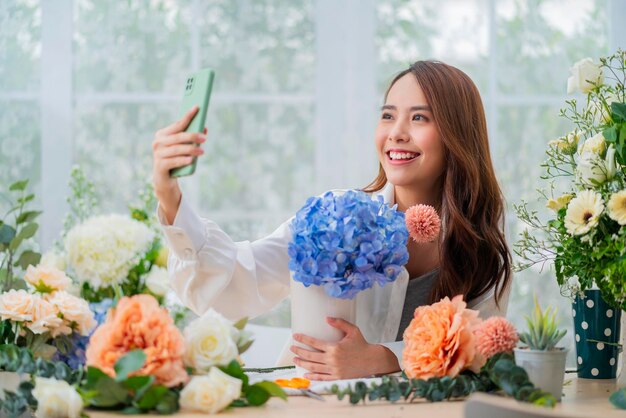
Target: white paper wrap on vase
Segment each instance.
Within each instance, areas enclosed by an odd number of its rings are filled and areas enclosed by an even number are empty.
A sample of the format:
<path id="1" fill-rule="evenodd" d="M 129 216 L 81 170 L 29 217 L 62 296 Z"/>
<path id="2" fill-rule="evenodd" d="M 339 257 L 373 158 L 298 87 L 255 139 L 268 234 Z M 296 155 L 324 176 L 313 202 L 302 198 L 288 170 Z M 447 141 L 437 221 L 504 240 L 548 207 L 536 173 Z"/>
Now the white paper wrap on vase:
<path id="1" fill-rule="evenodd" d="M 326 317 L 340 318 L 352 323 L 356 323 L 356 299 L 342 299 L 329 296 L 323 287 L 312 285 L 307 287 L 291 278 L 291 323 L 292 333 L 304 334 L 324 341 L 337 342 L 343 338 L 344 333 L 328 324 Z M 296 366 L 296 374 L 301 377 L 306 373 L 306 369 Z M 294 341 L 294 344 L 315 351 L 319 351 L 304 344 Z"/>

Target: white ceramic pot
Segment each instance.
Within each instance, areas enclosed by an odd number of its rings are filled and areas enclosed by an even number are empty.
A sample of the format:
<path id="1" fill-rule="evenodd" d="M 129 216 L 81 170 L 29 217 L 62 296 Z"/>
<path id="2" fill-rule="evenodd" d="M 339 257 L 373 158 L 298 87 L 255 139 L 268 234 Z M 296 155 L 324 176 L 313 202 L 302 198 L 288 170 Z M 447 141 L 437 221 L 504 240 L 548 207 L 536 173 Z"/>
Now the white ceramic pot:
<path id="1" fill-rule="evenodd" d="M 515 348 L 515 361 L 517 365 L 525 369 L 528 374 L 530 381 L 537 387 L 545 391 L 550 393 L 559 401 L 561 400 L 565 369 L 565 363 L 568 351 L 567 349 L 559 348 L 551 351 L 533 350 L 525 348 Z"/>
<path id="2" fill-rule="evenodd" d="M 329 325 L 325 317 L 341 318 L 351 323 L 356 323 L 356 299 L 343 299 L 331 297 L 319 286 L 311 286 L 307 287 L 291 278 L 291 325 L 292 333 L 298 333 L 307 335 L 321 340 L 335 342 L 340 340 L 345 336 L 343 332 Z M 301 376 L 307 371 L 296 366 L 296 375 Z M 294 344 L 313 350 L 313 348 L 294 341 Z"/>

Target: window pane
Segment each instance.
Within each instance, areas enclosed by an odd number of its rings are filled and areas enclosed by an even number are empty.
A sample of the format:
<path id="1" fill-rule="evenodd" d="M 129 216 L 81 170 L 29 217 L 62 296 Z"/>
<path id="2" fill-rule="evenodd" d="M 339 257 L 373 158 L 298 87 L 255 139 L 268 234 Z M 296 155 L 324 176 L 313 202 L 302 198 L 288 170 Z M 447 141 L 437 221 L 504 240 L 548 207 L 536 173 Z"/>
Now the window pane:
<path id="1" fill-rule="evenodd" d="M 74 85 L 77 93 L 98 92 L 125 92 L 129 91 L 172 92 L 177 93 L 181 90 L 180 83 L 190 69 L 190 13 L 188 2 L 157 0 L 148 2 L 140 1 L 129 1 L 99 2 L 92 0 L 76 0 L 74 16 Z M 185 14 L 181 10 L 182 6 L 187 8 Z"/>
<path id="2" fill-rule="evenodd" d="M 402 0 L 386 0 L 378 3 L 377 11 L 378 81 L 379 91 L 384 91 L 395 73 L 405 69 L 411 63 L 417 60 L 436 59 L 461 68 L 470 75 L 479 88 L 486 89 L 487 82 L 488 18 L 486 2 L 481 0 L 463 1 L 459 0 L 442 2 L 437 0 L 418 1 Z"/>
<path id="3" fill-rule="evenodd" d="M 540 200 L 536 188 L 548 188 L 549 184 L 539 179 L 543 172 L 540 166 L 545 159 L 545 149 L 549 141 L 561 136 L 573 128 L 570 123 L 563 118 L 558 117 L 559 106 L 528 105 L 522 106 L 501 107 L 498 112 L 498 123 L 496 139 L 492 141 L 493 157 L 497 175 L 507 200 L 508 210 L 506 217 L 507 238 L 511 251 L 515 242 L 520 239 L 520 234 L 526 227 L 516 216 L 513 205 L 526 201 L 530 209 L 537 210 L 541 218 L 546 218 L 548 210 Z M 539 265 L 515 274 L 514 284 L 511 292 L 508 316 L 521 331 L 526 328 L 524 317 L 532 312 L 534 294 L 543 305 L 550 304 L 557 307 L 561 326 L 569 329 L 563 344 L 571 349 L 567 364 L 573 367 L 574 351 L 572 335 L 571 304 L 567 298 L 561 296 L 551 264 L 546 264 L 544 269 Z"/>
<path id="4" fill-rule="evenodd" d="M 0 91 L 38 91 L 40 80 L 41 30 L 41 8 L 37 0 L 9 0 L 0 2 Z"/>
<path id="5" fill-rule="evenodd" d="M 17 180 L 29 179 L 29 189 L 36 194 L 37 199 L 33 206 L 41 207 L 40 184 L 41 175 L 40 168 L 41 155 L 40 138 L 40 109 L 38 104 L 34 102 L 0 102 L 0 168 L 0 193 L 8 192 L 8 186 Z M 4 199 L 0 199 L 0 209 L 6 209 Z"/>
<path id="6" fill-rule="evenodd" d="M 201 2 L 202 8 L 197 24 L 200 30 L 200 49 L 202 65 L 216 67 L 216 89 L 228 91 L 249 92 L 315 92 L 314 77 L 314 28 L 312 16 L 312 0 L 280 0 L 242 1 L 220 0 L 222 1 Z"/>
<path id="7" fill-rule="evenodd" d="M 563 2 L 556 0 L 533 1 L 529 0 L 506 0 L 497 2 L 497 49 L 498 85 L 501 93 L 526 95 L 533 94 L 562 94 L 566 92 L 568 69 L 575 62 L 586 57 L 596 57 L 605 53 L 608 45 L 607 2 L 603 0 L 574 0 L 567 3 L 567 13 L 563 13 Z"/>
<path id="8" fill-rule="evenodd" d="M 229 104 L 215 107 L 210 114 L 208 139 L 198 172 L 200 187 L 200 200 L 206 209 L 240 211 L 244 216 L 246 211 L 264 211 L 270 219 L 273 214 L 282 216 L 286 213 L 297 210 L 305 201 L 313 179 L 314 159 L 314 146 L 312 128 L 314 114 L 313 105 L 247 104 Z"/>
<path id="9" fill-rule="evenodd" d="M 149 104 L 124 104 L 92 105 L 84 104 L 76 108 L 74 135 L 74 162 L 82 166 L 88 178 L 94 181 L 97 191 L 102 198 L 101 205 L 103 212 L 114 211 L 125 213 L 129 204 L 138 201 L 137 194 L 150 179 L 152 163 L 151 144 L 156 130 L 162 127 L 164 121 L 172 120 L 172 106 Z"/>

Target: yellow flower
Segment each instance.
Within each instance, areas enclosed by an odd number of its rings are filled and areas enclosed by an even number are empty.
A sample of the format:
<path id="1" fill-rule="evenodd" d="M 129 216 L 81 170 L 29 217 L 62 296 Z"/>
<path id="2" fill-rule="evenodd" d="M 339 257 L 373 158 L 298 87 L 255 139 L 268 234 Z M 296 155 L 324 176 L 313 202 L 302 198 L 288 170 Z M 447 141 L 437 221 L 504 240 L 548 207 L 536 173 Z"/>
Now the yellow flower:
<path id="1" fill-rule="evenodd" d="M 584 190 L 569 202 L 566 213 L 564 223 L 568 232 L 573 235 L 581 235 L 585 234 L 598 224 L 600 216 L 604 209 L 604 204 L 601 195 L 591 190 Z"/>
<path id="2" fill-rule="evenodd" d="M 573 195 L 571 194 L 564 194 L 556 199 L 552 199 L 548 200 L 546 207 L 557 212 L 564 207 L 566 207 L 573 197 Z"/>
<path id="3" fill-rule="evenodd" d="M 608 213 L 609 217 L 617 222 L 621 225 L 626 225 L 626 190 L 622 190 L 611 195 L 608 204 Z"/>
<path id="4" fill-rule="evenodd" d="M 549 142 L 549 145 L 557 149 L 562 153 L 568 155 L 572 155 L 576 152 L 578 144 L 580 137 L 580 133 L 575 130 L 565 136 Z"/>

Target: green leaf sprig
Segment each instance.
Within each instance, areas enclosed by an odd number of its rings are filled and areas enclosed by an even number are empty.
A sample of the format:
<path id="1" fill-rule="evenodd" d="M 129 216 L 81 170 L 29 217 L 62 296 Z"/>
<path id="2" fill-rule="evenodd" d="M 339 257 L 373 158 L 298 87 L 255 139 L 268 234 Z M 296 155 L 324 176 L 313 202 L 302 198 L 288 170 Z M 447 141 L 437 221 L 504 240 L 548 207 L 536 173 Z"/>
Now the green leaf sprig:
<path id="1" fill-rule="evenodd" d="M 501 392 L 520 401 L 551 407 L 556 406 L 556 399 L 552 395 L 537 388 L 530 381 L 525 370 L 515 364 L 513 356 L 507 353 L 501 353 L 490 358 L 478 374 L 467 371 L 455 377 L 434 377 L 427 380 L 419 379 L 409 379 L 404 375 L 400 377 L 392 376 L 383 376 L 381 384 L 372 383 L 368 386 L 365 382 L 359 381 L 342 390 L 336 385 L 332 385 L 331 392 L 341 400 L 347 396 L 352 404 L 369 401 L 386 400 L 393 403 L 401 399 L 412 402 L 418 399 L 424 399 L 431 402 L 437 402 L 466 397 L 475 392 Z"/>

